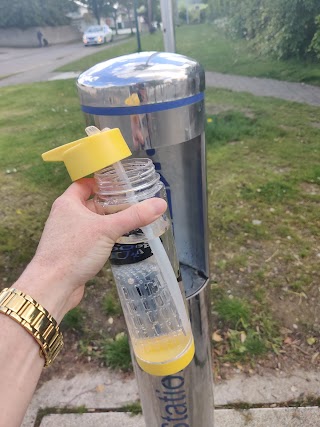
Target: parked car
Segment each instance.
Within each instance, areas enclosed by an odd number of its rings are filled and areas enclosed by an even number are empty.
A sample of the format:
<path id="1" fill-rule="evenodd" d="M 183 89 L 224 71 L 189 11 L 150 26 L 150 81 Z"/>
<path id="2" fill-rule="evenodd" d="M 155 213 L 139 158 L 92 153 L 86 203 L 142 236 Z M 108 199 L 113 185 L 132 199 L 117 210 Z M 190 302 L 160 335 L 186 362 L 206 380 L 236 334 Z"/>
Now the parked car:
<path id="1" fill-rule="evenodd" d="M 113 33 L 109 26 L 107 25 L 94 25 L 96 26 L 91 26 L 84 32 L 83 37 L 83 42 L 85 46 L 92 45 L 96 45 L 103 44 L 107 42 L 111 42 L 113 39 Z"/>

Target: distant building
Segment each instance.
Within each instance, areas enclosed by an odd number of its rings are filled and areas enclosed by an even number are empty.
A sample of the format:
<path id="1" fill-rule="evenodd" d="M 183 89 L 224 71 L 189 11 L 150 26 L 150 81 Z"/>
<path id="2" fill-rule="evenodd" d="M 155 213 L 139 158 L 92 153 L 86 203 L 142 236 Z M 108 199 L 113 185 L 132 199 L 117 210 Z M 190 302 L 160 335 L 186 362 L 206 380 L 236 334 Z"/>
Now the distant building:
<path id="1" fill-rule="evenodd" d="M 71 20 L 71 25 L 72 25 L 78 28 L 80 32 L 84 32 L 89 26 L 97 24 L 97 20 L 89 9 L 88 5 L 84 3 L 79 0 L 72 0 L 78 7 L 78 11 L 68 13 L 67 15 Z M 125 29 L 134 28 L 134 17 L 133 10 L 129 11 L 129 15 L 127 10 L 120 5 L 119 6 L 116 22 L 112 16 L 101 17 L 101 23 L 105 23 L 111 28 L 116 29 Z"/>
<path id="2" fill-rule="evenodd" d="M 89 10 L 88 5 L 81 2 L 81 1 L 77 0 L 73 0 L 73 2 L 77 5 L 78 9 L 74 12 L 70 12 L 66 15 L 71 19 L 71 25 L 74 26 L 82 33 L 91 25 L 92 25 L 96 24 L 96 20 L 95 18 Z"/>

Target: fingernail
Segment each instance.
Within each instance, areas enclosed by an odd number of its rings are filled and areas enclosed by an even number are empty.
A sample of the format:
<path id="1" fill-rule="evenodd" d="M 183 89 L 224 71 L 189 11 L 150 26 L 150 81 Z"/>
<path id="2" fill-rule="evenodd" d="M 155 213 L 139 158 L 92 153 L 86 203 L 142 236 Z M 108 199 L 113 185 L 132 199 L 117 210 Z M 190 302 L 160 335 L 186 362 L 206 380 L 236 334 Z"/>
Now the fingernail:
<path id="1" fill-rule="evenodd" d="M 155 215 L 159 216 L 160 215 L 166 210 L 167 204 L 165 201 L 165 200 L 159 198 L 156 198 L 152 199 L 152 207 L 154 214 Z"/>

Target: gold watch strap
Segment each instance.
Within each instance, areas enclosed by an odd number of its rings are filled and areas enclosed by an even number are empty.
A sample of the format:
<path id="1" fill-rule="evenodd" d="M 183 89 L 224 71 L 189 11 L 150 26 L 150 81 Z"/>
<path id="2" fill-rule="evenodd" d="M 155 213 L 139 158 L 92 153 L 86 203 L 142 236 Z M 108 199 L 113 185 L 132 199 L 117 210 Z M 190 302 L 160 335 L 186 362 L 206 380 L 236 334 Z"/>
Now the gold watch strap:
<path id="1" fill-rule="evenodd" d="M 50 315 L 46 309 L 36 302 L 33 298 L 14 288 L 5 288 L 0 293 L 0 311 L 13 319 L 26 329 L 35 339 L 40 346 L 40 354 L 45 360 L 45 367 L 49 366 L 57 356 L 63 346 L 63 337 L 58 325 L 54 318 Z"/>

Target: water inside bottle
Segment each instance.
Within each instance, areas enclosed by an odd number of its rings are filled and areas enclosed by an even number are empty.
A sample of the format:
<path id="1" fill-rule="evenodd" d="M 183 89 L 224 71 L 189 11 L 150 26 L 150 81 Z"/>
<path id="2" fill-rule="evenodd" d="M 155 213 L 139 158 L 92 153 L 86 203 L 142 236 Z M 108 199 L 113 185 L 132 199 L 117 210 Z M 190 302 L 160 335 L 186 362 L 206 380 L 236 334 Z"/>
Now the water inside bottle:
<path id="1" fill-rule="evenodd" d="M 160 363 L 178 358 L 192 340 L 192 333 L 186 334 L 173 299 L 165 284 L 160 270 L 147 242 L 140 239 L 140 243 L 115 245 L 111 259 L 111 265 L 126 318 L 135 354 L 137 358 L 149 363 Z M 166 232 L 160 237 L 166 240 Z"/>
<path id="2" fill-rule="evenodd" d="M 127 322 L 129 328 L 133 346 L 137 361 L 145 369 L 147 364 L 165 363 L 172 360 L 177 359 L 188 349 L 192 341 L 192 332 L 186 333 L 183 327 L 174 303 L 170 294 L 163 284 L 162 277 L 153 256 L 139 262 L 119 267 L 113 265 L 113 272 L 120 291 L 120 297 L 124 305 L 128 307 Z"/>
<path id="3" fill-rule="evenodd" d="M 150 363 L 161 363 L 179 358 L 179 356 L 183 354 L 190 344 L 192 340 L 192 333 L 186 334 L 180 330 L 180 332 L 169 335 L 146 339 L 134 340 L 133 344 L 135 349 L 135 354 L 139 362 L 142 361 Z"/>

